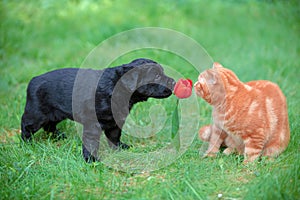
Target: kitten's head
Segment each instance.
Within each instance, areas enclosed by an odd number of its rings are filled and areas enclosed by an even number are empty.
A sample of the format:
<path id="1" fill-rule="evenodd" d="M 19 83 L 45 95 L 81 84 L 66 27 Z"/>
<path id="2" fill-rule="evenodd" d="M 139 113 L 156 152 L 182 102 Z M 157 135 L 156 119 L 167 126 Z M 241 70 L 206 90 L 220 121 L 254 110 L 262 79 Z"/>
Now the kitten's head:
<path id="1" fill-rule="evenodd" d="M 231 70 L 225 68 L 220 64 L 215 62 L 212 68 L 204 71 L 198 76 L 198 80 L 195 84 L 194 87 L 197 95 L 199 96 L 212 105 L 217 105 L 221 103 L 225 100 L 226 96 L 226 94 L 231 93 L 237 90 L 237 87 L 240 83 L 239 79 L 236 76 Z"/>

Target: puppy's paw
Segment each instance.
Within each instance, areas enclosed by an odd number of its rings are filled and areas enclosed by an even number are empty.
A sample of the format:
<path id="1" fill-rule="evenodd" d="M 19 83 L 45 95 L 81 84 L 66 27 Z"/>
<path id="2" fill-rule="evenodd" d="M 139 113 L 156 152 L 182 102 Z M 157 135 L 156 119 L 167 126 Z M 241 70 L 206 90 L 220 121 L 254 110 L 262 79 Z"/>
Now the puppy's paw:
<path id="1" fill-rule="evenodd" d="M 124 143 L 120 142 L 119 142 L 117 146 L 121 149 L 128 149 L 132 147 L 132 145 L 128 145 Z"/>
<path id="2" fill-rule="evenodd" d="M 82 153 L 84 160 L 88 163 L 90 163 L 100 161 L 100 159 L 99 159 L 96 157 L 94 157 L 97 156 L 96 153 L 95 156 L 93 155 L 92 155 L 88 149 L 83 145 L 82 146 Z"/>
<path id="3" fill-rule="evenodd" d="M 97 162 L 98 160 L 98 159 L 91 155 L 89 156 L 85 156 L 83 155 L 85 162 L 90 163 Z"/>
<path id="4" fill-rule="evenodd" d="M 52 134 L 51 138 L 55 140 L 62 140 L 67 139 L 67 137 L 65 133 L 58 130 L 57 130 Z"/>

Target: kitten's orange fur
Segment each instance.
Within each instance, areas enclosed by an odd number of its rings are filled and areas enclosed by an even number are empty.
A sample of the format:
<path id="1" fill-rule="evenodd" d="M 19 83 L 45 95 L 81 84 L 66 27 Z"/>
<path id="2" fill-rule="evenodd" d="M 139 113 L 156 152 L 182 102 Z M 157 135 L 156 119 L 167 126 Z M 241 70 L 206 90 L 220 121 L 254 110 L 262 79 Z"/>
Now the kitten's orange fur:
<path id="1" fill-rule="evenodd" d="M 290 136 L 286 99 L 278 86 L 272 82 L 263 80 L 253 81 L 246 83 L 241 82 L 232 71 L 223 67 L 218 63 L 214 63 L 213 68 L 205 71 L 199 75 L 198 80 L 194 85 L 196 94 L 213 106 L 213 124 L 208 126 L 202 127 L 199 131 L 200 138 L 205 141 L 209 141 L 209 146 L 205 156 L 215 156 L 222 144 L 228 147 L 224 152 L 226 155 L 235 151 L 245 156 L 244 163 L 251 162 L 261 156 L 275 157 L 285 150 L 289 142 Z"/>

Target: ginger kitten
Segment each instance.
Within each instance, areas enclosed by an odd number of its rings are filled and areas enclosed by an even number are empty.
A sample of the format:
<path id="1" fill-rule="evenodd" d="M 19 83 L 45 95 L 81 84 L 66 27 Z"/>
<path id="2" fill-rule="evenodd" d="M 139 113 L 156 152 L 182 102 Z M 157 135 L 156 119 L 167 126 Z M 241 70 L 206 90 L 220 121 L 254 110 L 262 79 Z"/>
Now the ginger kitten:
<path id="1" fill-rule="evenodd" d="M 271 157 L 275 157 L 285 150 L 289 143 L 290 135 L 286 99 L 279 87 L 275 84 L 269 81 L 261 80 L 244 83 L 240 81 L 236 75 L 230 70 L 225 68 L 218 63 L 214 63 L 213 68 L 205 71 L 199 75 L 198 80 L 194 86 L 197 95 L 201 97 L 213 107 L 212 118 L 213 116 L 213 124 L 211 125 L 202 127 L 199 131 L 200 138 L 205 141 L 209 141 L 209 147 L 205 154 L 207 156 L 214 156 L 218 152 L 221 145 L 229 147 L 223 151 L 226 154 L 237 152 L 244 155 L 244 163 L 251 162 L 260 157 L 261 155 Z"/>

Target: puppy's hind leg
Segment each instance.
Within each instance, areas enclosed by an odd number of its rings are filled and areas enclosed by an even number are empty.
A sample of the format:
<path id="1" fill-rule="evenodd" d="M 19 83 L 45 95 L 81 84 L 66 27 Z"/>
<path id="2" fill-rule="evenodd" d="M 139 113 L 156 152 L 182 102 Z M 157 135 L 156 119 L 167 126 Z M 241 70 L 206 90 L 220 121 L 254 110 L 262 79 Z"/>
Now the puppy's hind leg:
<path id="1" fill-rule="evenodd" d="M 116 125 L 116 127 L 109 129 L 105 130 L 105 134 L 108 139 L 109 144 L 112 148 L 117 147 L 121 148 L 122 149 L 129 149 L 130 147 L 130 146 L 124 143 L 123 143 L 120 141 L 121 133 L 122 130 L 118 127 Z"/>

